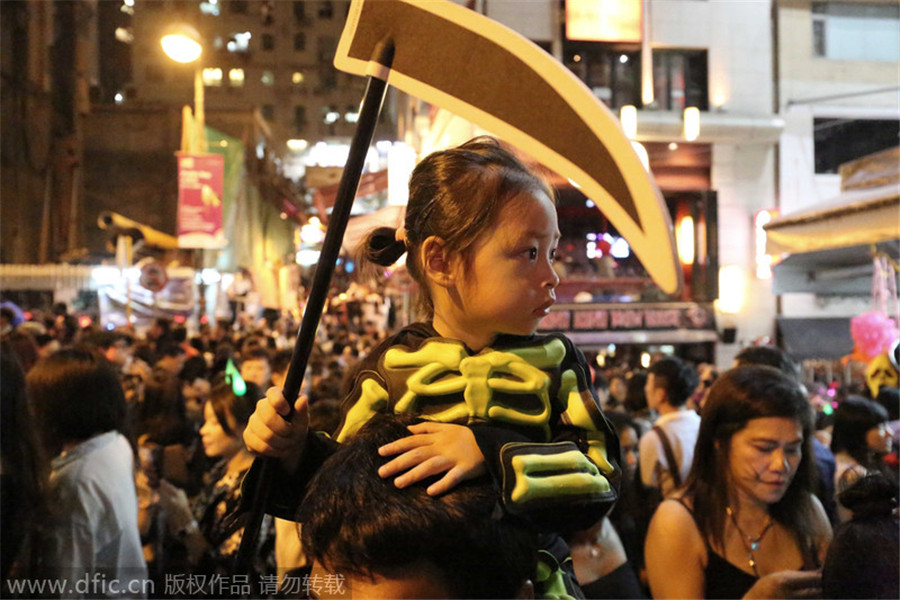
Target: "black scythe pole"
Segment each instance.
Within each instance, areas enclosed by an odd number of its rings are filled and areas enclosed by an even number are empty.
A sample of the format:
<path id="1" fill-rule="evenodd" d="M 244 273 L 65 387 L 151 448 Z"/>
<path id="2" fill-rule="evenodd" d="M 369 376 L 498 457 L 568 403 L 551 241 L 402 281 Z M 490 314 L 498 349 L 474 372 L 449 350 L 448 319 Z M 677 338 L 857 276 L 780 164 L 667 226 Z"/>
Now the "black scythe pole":
<path id="1" fill-rule="evenodd" d="M 324 306 L 365 161 L 387 88 L 387 83 L 376 75 L 370 75 L 360 112 L 357 128 L 352 139 L 346 164 L 344 168 L 316 270 L 283 388 L 284 397 L 292 411 L 285 419 L 290 420 L 295 402 L 298 397 L 319 322 Z M 262 458 L 263 462 L 256 489 L 246 491 L 253 494 L 235 564 L 235 573 L 248 575 L 269 493 L 275 481 L 277 458 Z M 372 60 L 383 66 L 385 79 L 393 59 L 394 49 L 392 41 L 382 41 L 375 47 Z"/>

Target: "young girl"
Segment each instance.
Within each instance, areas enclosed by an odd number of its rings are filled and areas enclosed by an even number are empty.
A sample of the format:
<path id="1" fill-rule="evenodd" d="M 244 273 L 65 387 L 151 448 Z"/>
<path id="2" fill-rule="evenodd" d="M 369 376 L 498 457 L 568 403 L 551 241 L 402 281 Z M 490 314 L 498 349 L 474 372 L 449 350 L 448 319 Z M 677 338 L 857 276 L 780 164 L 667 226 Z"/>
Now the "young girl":
<path id="1" fill-rule="evenodd" d="M 534 335 L 542 318 L 548 314 L 560 279 L 552 266 L 560 236 L 552 194 L 547 185 L 495 139 L 483 137 L 424 158 L 410 178 L 410 198 L 403 229 L 375 229 L 363 244 L 366 259 L 386 267 L 408 252 L 407 269 L 419 285 L 421 311 L 426 318 L 389 337 L 364 360 L 342 405 L 343 420 L 334 438 L 339 442 L 348 438 L 377 412 L 416 414 L 428 421 L 409 427 L 413 435 L 379 448 L 387 461 L 378 471 L 401 488 L 428 479 L 428 494 L 439 495 L 464 480 L 488 474 L 501 491 L 505 511 L 531 519 L 545 531 L 582 530 L 596 523 L 614 503 L 619 476 L 617 438 L 602 414 L 590 384 L 589 368 L 581 352 L 563 334 Z M 306 401 L 301 397 L 290 423 L 280 418 L 289 408 L 276 387 L 250 419 L 244 438 L 250 451 L 284 458 L 289 471 L 301 464 L 299 480 L 313 471 L 320 457 L 329 452 L 322 436 L 308 435 Z M 553 557 L 544 553 L 548 569 L 539 569 L 538 592 L 565 593 L 566 578 L 556 568 L 567 556 L 564 545 L 557 537 L 547 543 L 563 549 Z M 288 515 L 299 501 L 295 487 L 269 507 Z"/>

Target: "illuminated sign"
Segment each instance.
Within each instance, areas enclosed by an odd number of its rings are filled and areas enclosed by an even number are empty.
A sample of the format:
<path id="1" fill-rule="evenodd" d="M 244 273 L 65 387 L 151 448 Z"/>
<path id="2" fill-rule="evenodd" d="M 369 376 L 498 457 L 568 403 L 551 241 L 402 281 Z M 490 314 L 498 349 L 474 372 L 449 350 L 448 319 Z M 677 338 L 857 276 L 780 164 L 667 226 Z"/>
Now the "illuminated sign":
<path id="1" fill-rule="evenodd" d="M 657 304 L 647 303 L 639 307 L 617 304 L 593 304 L 551 311 L 541 322 L 539 329 L 545 331 L 553 330 L 574 332 L 581 331 L 662 330 L 692 330 L 713 329 L 715 326 L 712 306 L 694 303 L 675 303 Z"/>
<path id="2" fill-rule="evenodd" d="M 628 42 L 639 43 L 642 39 L 642 0 L 566 0 L 566 36 L 568 40 L 583 41 L 614 42 Z"/>

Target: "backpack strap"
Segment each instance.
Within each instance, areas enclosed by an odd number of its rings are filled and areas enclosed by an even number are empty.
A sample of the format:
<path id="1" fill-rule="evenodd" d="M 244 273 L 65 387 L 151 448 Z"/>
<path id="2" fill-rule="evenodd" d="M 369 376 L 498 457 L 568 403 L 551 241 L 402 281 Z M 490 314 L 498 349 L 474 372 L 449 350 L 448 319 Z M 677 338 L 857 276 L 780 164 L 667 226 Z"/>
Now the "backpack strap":
<path id="1" fill-rule="evenodd" d="M 677 462 L 670 442 L 663 429 L 659 425 L 654 425 L 652 429 L 660 439 L 669 467 L 669 472 L 673 479 L 675 488 L 681 487 L 680 466 L 678 462 Z"/>

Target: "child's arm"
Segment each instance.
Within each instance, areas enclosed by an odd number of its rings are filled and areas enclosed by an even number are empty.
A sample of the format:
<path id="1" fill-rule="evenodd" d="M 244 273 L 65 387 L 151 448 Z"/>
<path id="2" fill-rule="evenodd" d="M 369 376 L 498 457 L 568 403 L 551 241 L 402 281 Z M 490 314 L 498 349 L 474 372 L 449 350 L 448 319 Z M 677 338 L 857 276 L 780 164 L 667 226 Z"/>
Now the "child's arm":
<path id="1" fill-rule="evenodd" d="M 305 492 L 305 486 L 319 467 L 336 448 L 336 444 L 324 436 L 310 431 L 308 425 L 308 403 L 305 397 L 299 398 L 295 405 L 295 412 L 289 422 L 281 416 L 287 413 L 287 403 L 278 387 L 268 389 L 266 398 L 260 400 L 245 429 L 243 438 L 248 450 L 261 456 L 280 458 L 275 483 L 269 497 L 265 512 L 284 519 L 293 520 Z M 248 510 L 253 494 L 249 492 L 257 487 L 261 465 L 257 459 L 242 482 L 242 510 Z"/>

